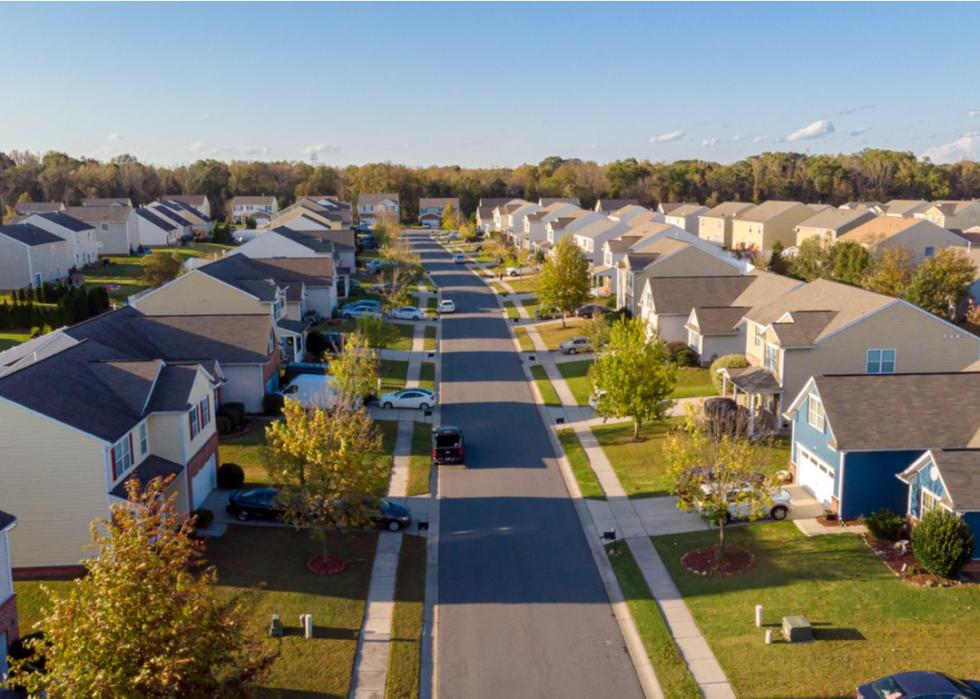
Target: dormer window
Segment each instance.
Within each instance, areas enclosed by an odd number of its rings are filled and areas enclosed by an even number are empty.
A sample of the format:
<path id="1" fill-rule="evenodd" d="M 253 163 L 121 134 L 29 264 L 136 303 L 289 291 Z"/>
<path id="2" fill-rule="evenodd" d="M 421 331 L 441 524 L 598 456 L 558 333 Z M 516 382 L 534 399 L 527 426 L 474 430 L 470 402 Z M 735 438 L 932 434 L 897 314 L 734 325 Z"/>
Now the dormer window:
<path id="1" fill-rule="evenodd" d="M 131 468 L 133 464 L 132 451 L 132 435 L 128 433 L 112 447 L 111 454 L 113 480 L 117 480 Z"/>

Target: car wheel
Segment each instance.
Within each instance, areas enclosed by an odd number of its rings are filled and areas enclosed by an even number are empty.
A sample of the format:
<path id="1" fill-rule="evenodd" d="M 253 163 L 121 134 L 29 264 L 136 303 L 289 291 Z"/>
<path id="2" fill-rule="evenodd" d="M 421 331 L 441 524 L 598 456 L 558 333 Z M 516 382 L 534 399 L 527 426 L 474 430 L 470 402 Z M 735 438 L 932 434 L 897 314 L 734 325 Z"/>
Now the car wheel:
<path id="1" fill-rule="evenodd" d="M 385 402 L 382 406 L 383 409 L 392 409 L 394 405 L 390 402 Z"/>
<path id="2" fill-rule="evenodd" d="M 387 525 L 387 529 L 392 532 L 397 532 L 401 530 L 400 524 L 394 520 L 390 520 Z"/>
<path id="3" fill-rule="evenodd" d="M 427 403 L 423 402 L 419 404 L 419 409 L 423 411 L 427 411 L 431 408 L 430 407 Z"/>
<path id="4" fill-rule="evenodd" d="M 786 519 L 788 512 L 788 508 L 782 505 L 778 505 L 773 507 L 770 513 L 773 519 L 779 521 Z"/>
<path id="5" fill-rule="evenodd" d="M 238 520 L 244 522 L 249 520 L 249 515 L 248 511 L 244 510 L 240 510 L 236 515 Z"/>
<path id="6" fill-rule="evenodd" d="M 574 347 L 569 349 L 568 354 L 574 355 L 577 354 L 577 350 Z"/>

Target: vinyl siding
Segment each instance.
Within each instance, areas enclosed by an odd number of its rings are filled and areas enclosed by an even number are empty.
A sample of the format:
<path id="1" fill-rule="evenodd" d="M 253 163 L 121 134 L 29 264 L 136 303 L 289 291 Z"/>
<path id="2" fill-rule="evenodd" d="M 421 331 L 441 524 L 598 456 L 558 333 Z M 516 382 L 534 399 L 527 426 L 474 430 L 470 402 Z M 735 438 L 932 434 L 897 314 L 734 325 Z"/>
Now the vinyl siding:
<path id="1" fill-rule="evenodd" d="M 921 491 L 923 487 L 927 489 L 940 498 L 945 498 L 947 494 L 945 488 L 942 483 L 941 479 L 933 479 L 930 472 L 935 465 L 931 459 L 920 468 L 913 474 L 911 483 L 908 487 L 908 514 L 918 518 L 922 515 L 919 510 L 921 497 Z"/>
<path id="2" fill-rule="evenodd" d="M 314 251 L 296 242 L 275 233 L 270 232 L 259 235 L 252 240 L 232 250 L 227 254 L 243 254 L 252 258 L 297 257 L 303 258 L 319 256 Z"/>
<path id="3" fill-rule="evenodd" d="M 822 432 L 808 423 L 808 403 L 804 400 L 792 421 L 791 459 L 794 464 L 798 463 L 797 447 L 801 446 L 834 469 L 835 475 L 834 493 L 838 493 L 840 453 L 830 444 L 833 437 L 832 428 L 829 421 L 825 419 L 825 427 Z"/>
<path id="4" fill-rule="evenodd" d="M 921 264 L 926 258 L 925 251 L 926 247 L 932 247 L 936 252 L 947 247 L 959 247 L 966 251 L 966 242 L 958 236 L 942 228 L 939 228 L 926 224 L 911 227 L 879 244 L 882 248 L 900 245 L 912 252 L 915 264 Z"/>
<path id="5" fill-rule="evenodd" d="M 847 519 L 854 518 L 871 513 L 884 507 L 896 512 L 904 512 L 907 504 L 908 487 L 894 476 L 904 470 L 923 454 L 922 450 L 912 451 L 878 452 L 848 452 L 844 456 L 843 492 L 838 491 L 841 516 Z"/>
<path id="6" fill-rule="evenodd" d="M 701 338 L 701 363 L 706 366 L 719 357 L 730 354 L 743 354 L 745 345 L 744 330 L 737 335 L 729 336 L 713 336 Z"/>
<path id="7" fill-rule="evenodd" d="M 221 315 L 229 314 L 261 315 L 270 313 L 269 305 L 261 302 L 251 296 L 199 271 L 193 271 L 180 277 L 155 291 L 130 303 L 146 315 L 200 315 L 204 314 Z"/>
<path id="8" fill-rule="evenodd" d="M 732 247 L 732 219 L 728 217 L 721 218 L 707 217 L 702 216 L 699 221 L 698 234 L 699 238 L 726 248 Z"/>
<path id="9" fill-rule="evenodd" d="M 763 223 L 744 220 L 734 219 L 732 229 L 732 247 L 744 246 L 766 251 L 771 250 L 773 245 L 778 239 L 785 248 L 796 245 L 796 236 L 795 227 L 802 221 L 815 215 L 815 210 L 801 204 L 787 210 Z"/>
<path id="10" fill-rule="evenodd" d="M 975 542 L 980 542 L 980 512 L 970 512 L 964 514 L 963 518 L 971 529 L 973 533 Z M 980 560 L 980 543 L 974 545 L 972 560 Z"/>
<path id="11" fill-rule="evenodd" d="M 103 442 L 4 400 L 0 400 L 0 452 L 2 459 L 2 487 L 0 491 L 0 510 L 16 513 L 19 525 L 10 533 L 11 563 L 17 567 L 76 565 L 88 552 L 90 522 L 95 518 L 107 516 L 106 449 Z"/>
<path id="12" fill-rule="evenodd" d="M 245 404 L 246 411 L 252 413 L 258 413 L 262 411 L 262 398 L 265 393 L 261 367 L 254 365 L 235 366 L 223 365 L 222 370 L 227 381 L 222 388 L 222 402 L 241 402 Z"/>

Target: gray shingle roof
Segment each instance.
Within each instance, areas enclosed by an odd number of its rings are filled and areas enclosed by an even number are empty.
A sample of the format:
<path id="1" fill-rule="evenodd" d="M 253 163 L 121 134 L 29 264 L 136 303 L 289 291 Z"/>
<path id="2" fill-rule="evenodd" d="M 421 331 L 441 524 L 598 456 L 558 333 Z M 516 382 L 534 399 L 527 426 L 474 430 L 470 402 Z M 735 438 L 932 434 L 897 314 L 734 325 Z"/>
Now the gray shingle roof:
<path id="1" fill-rule="evenodd" d="M 0 226 L 0 234 L 31 247 L 58 242 L 64 242 L 64 239 L 53 234 L 32 224 L 20 223 L 4 226 Z"/>
<path id="2" fill-rule="evenodd" d="M 111 223 L 126 223 L 132 209 L 124 206 L 89 206 L 85 207 L 70 207 L 66 209 L 66 213 L 78 219 L 91 224 Z"/>
<path id="3" fill-rule="evenodd" d="M 159 228 L 166 231 L 176 230 L 176 226 L 147 209 L 143 208 L 140 208 L 135 210 L 137 215 L 153 224 Z"/>
<path id="4" fill-rule="evenodd" d="M 164 411 L 186 411 L 190 406 L 188 399 L 190 395 L 197 373 L 197 364 L 169 364 L 162 367 L 160 376 L 149 400 L 147 410 L 149 412 Z"/>
<path id="5" fill-rule="evenodd" d="M 94 226 L 84 221 L 64 212 L 53 212 L 39 213 L 38 216 L 69 230 L 76 232 L 91 230 Z"/>
<path id="6" fill-rule="evenodd" d="M 150 454 L 122 481 L 115 486 L 109 493 L 123 499 L 127 499 L 126 483 L 134 478 L 138 480 L 141 491 L 153 479 L 159 477 L 164 478 L 178 475 L 184 471 L 184 466 L 155 455 Z"/>
<path id="7" fill-rule="evenodd" d="M 933 460 L 939 469 L 943 483 L 946 487 L 949 500 L 954 510 L 967 511 L 980 511 L 980 449 L 969 449 L 955 450 L 946 449 L 932 451 Z"/>
<path id="8" fill-rule="evenodd" d="M 0 531 L 6 528 L 16 521 L 16 518 L 11 514 L 7 513 L 3 511 L 0 511 Z"/>

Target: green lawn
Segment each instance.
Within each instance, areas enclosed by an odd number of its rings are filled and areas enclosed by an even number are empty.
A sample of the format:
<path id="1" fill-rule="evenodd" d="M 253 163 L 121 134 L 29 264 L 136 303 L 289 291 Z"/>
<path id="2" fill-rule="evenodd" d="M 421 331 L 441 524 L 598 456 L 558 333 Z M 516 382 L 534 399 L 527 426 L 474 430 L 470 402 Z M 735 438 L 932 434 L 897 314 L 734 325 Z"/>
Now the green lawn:
<path id="1" fill-rule="evenodd" d="M 258 697 L 335 697 L 348 695 L 359 633 L 361 628 L 377 537 L 373 532 L 330 535 L 329 549 L 345 559 L 348 567 L 341 575 L 327 577 L 314 576 L 306 567 L 306 560 L 322 548 L 308 533 L 288 528 L 249 527 L 232 525 L 221 539 L 208 539 L 206 557 L 218 570 L 218 595 L 240 595 L 247 614 L 247 633 L 257 639 L 263 654 L 272 659 L 269 671 L 251 688 Z M 14 582 L 22 629 L 29 629 L 38 618 L 43 598 L 38 580 Z M 315 624 L 315 638 L 304 639 L 298 622 L 299 614 L 313 613 Z M 279 613 L 285 626 L 283 639 L 271 639 L 266 635 L 273 612 Z M 70 582 L 54 581 L 43 583 L 57 593 L 68 589 Z"/>
<path id="2" fill-rule="evenodd" d="M 393 341 L 385 348 L 395 350 L 411 350 L 414 331 L 414 325 L 410 323 L 394 323 L 386 322 L 384 325 L 395 330 L 392 334 Z M 356 328 L 356 320 L 351 319 L 347 320 L 331 320 L 323 321 L 312 329 L 324 332 L 331 332 L 352 333 Z"/>
<path id="3" fill-rule="evenodd" d="M 539 334 L 549 350 L 556 350 L 561 343 L 574 337 L 582 336 L 583 332 L 582 327 L 584 324 L 584 320 L 576 318 L 569 318 L 566 322 L 566 327 L 563 328 L 561 322 L 556 322 L 540 324 L 535 326 Z"/>
<path id="4" fill-rule="evenodd" d="M 502 304 L 506 313 L 506 317 L 509 319 L 514 319 L 520 317 L 517 309 L 513 301 L 509 300 L 504 300 Z"/>
<path id="5" fill-rule="evenodd" d="M 437 348 L 437 328 L 433 325 L 427 325 L 424 329 L 424 338 L 423 349 L 426 351 L 435 351 Z"/>
<path id="6" fill-rule="evenodd" d="M 508 283 L 516 294 L 537 292 L 537 285 L 538 279 L 537 275 L 533 275 L 515 279 L 508 278 Z"/>
<path id="7" fill-rule="evenodd" d="M 14 331 L 0 331 L 0 352 L 18 345 L 32 338 L 29 331 L 22 332 Z"/>
<path id="8" fill-rule="evenodd" d="M 534 352 L 535 350 L 534 344 L 527 332 L 526 328 L 521 326 L 514 326 L 514 331 L 520 347 L 521 351 L 528 352 Z"/>
<path id="9" fill-rule="evenodd" d="M 419 694 L 421 655 L 421 641 L 424 617 L 424 600 L 427 552 L 426 547 L 427 539 L 418 536 L 406 535 L 402 538 L 396 583 L 385 697 L 402 699 L 416 699 Z"/>
<path id="10" fill-rule="evenodd" d="M 399 390 L 405 387 L 408 368 L 408 361 L 404 360 L 396 360 L 382 359 L 381 362 L 380 374 L 381 384 L 378 395 Z"/>
<path id="11" fill-rule="evenodd" d="M 508 293 L 506 289 L 497 281 L 490 279 L 485 279 L 486 283 L 499 295 L 503 295 Z"/>
<path id="12" fill-rule="evenodd" d="M 432 362 L 422 362 L 420 366 L 419 382 L 419 386 L 431 390 L 435 391 L 435 364 Z"/>
<path id="13" fill-rule="evenodd" d="M 542 399 L 546 406 L 555 406 L 560 407 L 562 403 L 553 385 L 549 379 L 543 366 L 539 365 L 532 365 L 530 368 L 532 376 L 537 386 Z"/>
<path id="14" fill-rule="evenodd" d="M 754 567 L 742 575 L 726 577 L 702 577 L 688 572 L 679 562 L 683 552 L 716 543 L 717 532 L 661 536 L 653 540 L 739 698 L 800 697 L 852 697 L 857 684 L 906 670 L 929 669 L 975 680 L 980 663 L 980 586 L 930 588 L 912 585 L 896 578 L 854 534 L 804 537 L 791 522 L 754 524 L 729 530 L 729 542 L 751 548 L 758 558 Z M 804 614 L 814 625 L 814 643 L 763 645 L 763 631 L 753 626 L 754 605 L 763 604 L 765 622 L 776 630 L 782 616 Z"/>
<path id="15" fill-rule="evenodd" d="M 590 359 L 572 362 L 558 363 L 557 367 L 576 399 L 578 406 L 588 405 L 588 401 L 592 391 L 592 384 L 587 372 L 594 362 Z"/>
<path id="16" fill-rule="evenodd" d="M 586 498 L 598 500 L 605 500 L 606 496 L 590 464 L 587 454 L 575 434 L 574 430 L 564 429 L 557 432 L 558 437 L 565 455 L 568 460 L 579 486 L 582 496 Z"/>
<path id="17" fill-rule="evenodd" d="M 432 445 L 431 424 L 422 422 L 414 422 L 411 443 L 411 451 L 409 459 L 409 472 L 407 490 L 407 495 L 419 495 L 430 492 L 430 474 L 432 463 L 431 451 Z"/>
<path id="18" fill-rule="evenodd" d="M 535 313 L 538 308 L 540 304 L 539 300 L 536 296 L 525 299 L 522 299 L 521 302 L 522 306 L 526 309 L 529 317 L 533 319 L 535 317 Z"/>
<path id="19" fill-rule="evenodd" d="M 657 603 L 653 597 L 647 584 L 628 547 L 623 541 L 618 546 L 611 544 L 606 546 L 607 553 L 649 659 L 665 696 L 671 699 L 696 699 L 702 696 L 683 659 Z"/>
<path id="20" fill-rule="evenodd" d="M 676 384 L 671 398 L 681 398 L 718 395 L 711 379 L 708 369 L 699 367 L 678 367 L 676 374 Z"/>

